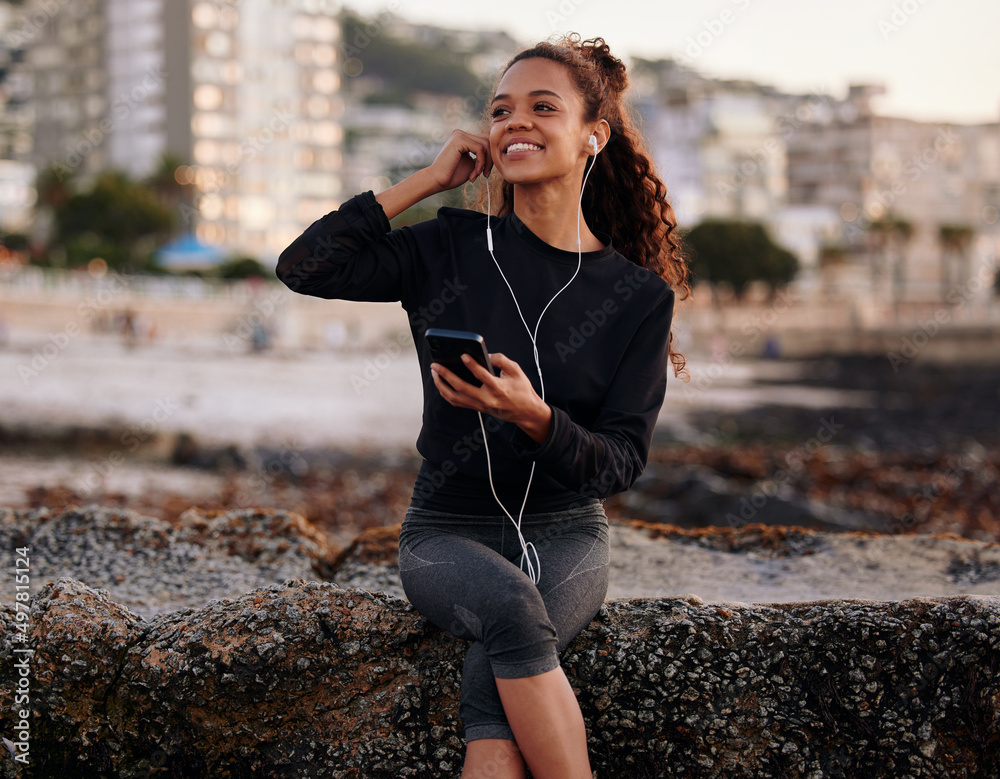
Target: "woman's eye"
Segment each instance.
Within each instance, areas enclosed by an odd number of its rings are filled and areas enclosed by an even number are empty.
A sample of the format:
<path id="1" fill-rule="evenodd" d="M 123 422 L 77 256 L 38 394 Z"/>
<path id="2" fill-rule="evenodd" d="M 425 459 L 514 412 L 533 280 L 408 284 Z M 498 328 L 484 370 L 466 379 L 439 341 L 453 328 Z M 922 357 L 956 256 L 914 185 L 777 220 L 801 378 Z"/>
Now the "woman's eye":
<path id="1" fill-rule="evenodd" d="M 547 103 L 542 102 L 534 105 L 533 110 L 540 113 L 553 112 L 557 110 L 555 107 Z M 492 110 L 491 117 L 495 119 L 511 113 L 508 108 L 498 106 Z"/>

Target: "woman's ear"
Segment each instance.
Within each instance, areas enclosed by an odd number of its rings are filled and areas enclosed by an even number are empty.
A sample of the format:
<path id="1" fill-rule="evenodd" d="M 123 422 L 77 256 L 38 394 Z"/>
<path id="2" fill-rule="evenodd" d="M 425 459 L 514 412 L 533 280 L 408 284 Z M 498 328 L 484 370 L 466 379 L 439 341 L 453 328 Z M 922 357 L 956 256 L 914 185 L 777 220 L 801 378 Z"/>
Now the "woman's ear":
<path id="1" fill-rule="evenodd" d="M 597 125 L 592 131 L 592 137 L 596 138 L 597 143 L 595 149 L 588 144 L 588 150 L 592 155 L 596 155 L 600 151 L 604 149 L 610 138 L 611 134 L 611 129 L 609 124 L 605 119 L 601 119 Z"/>

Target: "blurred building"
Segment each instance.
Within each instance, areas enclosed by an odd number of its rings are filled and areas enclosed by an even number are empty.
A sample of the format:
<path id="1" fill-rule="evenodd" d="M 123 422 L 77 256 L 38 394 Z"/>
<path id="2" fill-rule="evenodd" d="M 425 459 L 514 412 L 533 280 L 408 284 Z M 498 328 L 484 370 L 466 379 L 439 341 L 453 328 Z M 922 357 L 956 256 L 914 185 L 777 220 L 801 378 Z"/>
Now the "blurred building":
<path id="1" fill-rule="evenodd" d="M 348 108 L 344 118 L 347 152 L 342 173 L 345 189 L 350 194 L 370 190 L 377 193 L 432 162 L 450 133 L 457 125 L 449 123 L 449 116 L 454 123 L 457 109 L 445 96 L 426 97 L 419 106 L 365 102 L 366 89 L 357 85 L 355 91 L 346 97 Z M 457 120 L 461 121 L 467 118 L 458 112 Z"/>
<path id="2" fill-rule="evenodd" d="M 842 287 L 871 290 L 879 297 L 901 303 L 937 303 L 977 276 L 976 257 L 993 257 L 1000 232 L 1000 124 L 963 125 L 922 122 L 876 114 L 871 100 L 883 91 L 879 87 L 853 86 L 844 100 L 825 102 L 788 140 L 789 205 L 825 208 L 840 217 L 836 244 L 828 248 L 826 271 L 839 277 Z"/>
<path id="3" fill-rule="evenodd" d="M 165 47 L 161 0 L 78 0 L 72 3 L 31 3 L 33 12 L 26 15 L 21 34 L 27 48 L 27 59 L 33 75 L 34 159 L 40 169 L 52 165 L 60 178 L 86 177 L 114 165 L 139 176 L 150 172 L 166 146 Z"/>
<path id="4" fill-rule="evenodd" d="M 830 100 L 822 94 L 799 95 L 783 93 L 771 86 L 744 80 L 710 79 L 677 60 L 639 61 L 633 64 L 634 100 L 645 135 L 682 227 L 691 228 L 706 218 L 758 221 L 766 224 L 774 239 L 795 253 L 801 262 L 796 284 L 806 294 L 819 287 L 819 246 L 832 240 L 838 230 L 836 213 L 827 208 L 789 206 L 787 143 L 818 106 Z"/>
<path id="5" fill-rule="evenodd" d="M 800 97 L 784 94 L 769 86 L 743 80 L 720 80 L 705 77 L 673 60 L 640 63 L 634 68 L 638 109 L 643 122 L 643 130 L 681 222 L 691 226 L 705 216 L 761 220 L 769 219 L 786 201 L 787 189 L 786 162 L 781 117 L 793 113 Z"/>
<path id="6" fill-rule="evenodd" d="M 347 108 L 343 121 L 346 138 L 343 175 L 345 190 L 351 194 L 370 189 L 378 192 L 432 162 L 454 129 L 480 131 L 483 105 L 490 95 L 500 69 L 521 46 L 505 32 L 459 30 L 409 22 L 386 9 L 365 26 L 358 41 L 345 40 L 345 48 L 350 54 L 344 65 L 344 97 Z M 398 86 L 371 72 L 368 66 L 371 50 L 367 45 L 369 38 L 384 35 L 403 46 L 412 45 L 426 51 L 446 52 L 449 59 L 461 64 L 475 79 L 465 90 L 430 88 L 399 94 Z"/>
<path id="7" fill-rule="evenodd" d="M 756 220 L 767 224 L 775 238 L 798 255 L 802 267 L 795 284 L 804 295 L 846 296 L 914 305 L 938 303 L 977 275 L 976 256 L 995 258 L 1000 232 L 1000 124 L 972 125 L 936 124 L 876 115 L 871 101 L 884 90 L 875 86 L 853 86 L 844 100 L 820 93 L 792 95 L 754 82 L 710 79 L 673 60 L 636 63 L 636 102 L 651 148 L 682 225 L 690 227 L 707 217 Z"/>
<path id="8" fill-rule="evenodd" d="M 36 199 L 34 167 L 31 163 L 32 137 L 31 79 L 25 61 L 25 41 L 20 33 L 24 20 L 24 9 L 20 3 L 0 2 L 0 230 L 4 233 L 25 233 L 30 225 L 32 209 Z"/>
<path id="9" fill-rule="evenodd" d="M 37 2 L 25 29 L 28 62 L 34 74 L 34 161 L 40 168 L 52 166 L 59 176 L 87 178 L 110 167 L 123 169 L 140 178 L 155 171 L 165 153 L 184 163 L 175 172 L 179 183 L 196 185 L 195 201 L 182 209 L 185 224 L 203 241 L 256 257 L 271 257 L 299 233 L 303 222 L 333 208 L 340 193 L 341 129 L 338 4 L 325 0 L 74 0 L 70 3 Z"/>

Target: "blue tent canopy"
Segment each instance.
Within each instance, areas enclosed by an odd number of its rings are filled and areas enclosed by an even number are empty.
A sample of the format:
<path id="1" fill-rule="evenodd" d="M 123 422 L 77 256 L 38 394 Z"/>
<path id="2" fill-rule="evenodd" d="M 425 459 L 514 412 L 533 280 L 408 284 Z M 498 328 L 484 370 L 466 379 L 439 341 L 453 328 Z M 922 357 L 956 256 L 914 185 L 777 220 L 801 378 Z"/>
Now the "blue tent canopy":
<path id="1" fill-rule="evenodd" d="M 203 269 L 218 266 L 225 261 L 225 254 L 217 247 L 203 243 L 192 233 L 188 232 L 174 239 L 159 249 L 156 254 L 157 260 L 162 267 L 171 270 L 180 270 Z"/>

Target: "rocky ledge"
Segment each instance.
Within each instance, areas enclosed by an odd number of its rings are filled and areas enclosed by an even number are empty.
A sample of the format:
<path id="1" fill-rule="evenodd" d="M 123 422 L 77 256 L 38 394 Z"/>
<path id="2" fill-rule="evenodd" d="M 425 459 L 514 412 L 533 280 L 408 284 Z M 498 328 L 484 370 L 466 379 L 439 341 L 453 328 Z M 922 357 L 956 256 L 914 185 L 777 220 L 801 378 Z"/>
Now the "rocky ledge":
<path id="1" fill-rule="evenodd" d="M 398 596 L 395 551 L 398 528 L 371 528 L 340 552 L 295 514 L 265 510 L 189 512 L 173 525 L 128 512 L 88 508 L 61 512 L 0 510 L 0 537 L 6 548 L 31 547 L 31 611 L 17 610 L 12 598 L 0 607 L 0 735 L 28 746 L 28 770 L 0 751 L 0 776 L 145 777 L 442 777 L 458 775 L 463 751 L 457 708 L 463 644 L 433 627 Z M 666 525 L 614 525 L 617 593 L 658 597 L 614 597 L 562 657 L 586 718 L 593 764 L 598 776 L 826 779 L 830 777 L 996 777 L 1000 758 L 1000 551 L 999 546 L 949 538 L 817 534 L 794 528 L 754 526 L 683 531 Z M 703 578 L 687 582 L 708 600 L 707 576 L 760 577 L 781 586 L 754 592 L 831 592 L 827 587 L 796 589 L 791 581 L 840 564 L 839 579 L 862 580 L 870 570 L 898 581 L 904 566 L 922 571 L 930 597 L 892 596 L 756 605 L 678 597 L 670 582 L 692 557 Z"/>
<path id="2" fill-rule="evenodd" d="M 288 580 L 240 596 L 143 620 L 99 591 L 68 578 L 45 585 L 32 601 L 27 641 L 21 644 L 12 607 L 0 612 L 5 634 L 0 655 L 0 707 L 5 735 L 13 735 L 16 691 L 30 694 L 30 758 L 33 775 L 87 777 L 445 777 L 457 775 L 463 755 L 457 707 L 463 644 L 438 630 L 396 597 L 324 583 Z M 598 776 L 745 777 L 992 777 L 1000 759 L 1000 602 L 983 597 L 877 602 L 838 601 L 772 606 L 729 606 L 665 598 L 611 601 L 564 653 L 563 661 L 587 721 L 593 765 Z M 30 649 L 30 688 L 18 687 L 17 649 Z M 3 775 L 16 776 L 15 763 L 7 759 Z"/>

